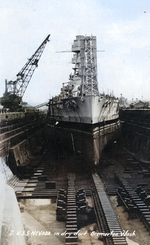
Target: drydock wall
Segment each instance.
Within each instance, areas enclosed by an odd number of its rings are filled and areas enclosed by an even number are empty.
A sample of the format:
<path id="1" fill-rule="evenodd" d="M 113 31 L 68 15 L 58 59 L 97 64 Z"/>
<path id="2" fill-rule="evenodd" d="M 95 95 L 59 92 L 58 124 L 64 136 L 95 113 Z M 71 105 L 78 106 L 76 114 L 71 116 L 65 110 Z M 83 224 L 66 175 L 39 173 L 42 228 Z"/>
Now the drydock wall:
<path id="1" fill-rule="evenodd" d="M 0 115 L 0 156 L 7 159 L 5 160 L 14 174 L 21 173 L 25 172 L 28 165 L 33 166 L 38 163 L 37 159 L 43 148 L 45 144 L 46 137 L 45 133 L 46 117 L 44 114 L 32 113 L 7 113 L 9 120 L 5 120 L 5 118 L 3 114 Z"/>
<path id="2" fill-rule="evenodd" d="M 122 140 L 123 140 L 126 147 L 140 160 L 144 163 L 144 161 L 150 161 L 150 125 L 150 110 L 144 109 L 140 110 L 134 110 L 130 109 L 132 110 L 122 110 L 120 113 L 120 118 L 122 121 Z"/>

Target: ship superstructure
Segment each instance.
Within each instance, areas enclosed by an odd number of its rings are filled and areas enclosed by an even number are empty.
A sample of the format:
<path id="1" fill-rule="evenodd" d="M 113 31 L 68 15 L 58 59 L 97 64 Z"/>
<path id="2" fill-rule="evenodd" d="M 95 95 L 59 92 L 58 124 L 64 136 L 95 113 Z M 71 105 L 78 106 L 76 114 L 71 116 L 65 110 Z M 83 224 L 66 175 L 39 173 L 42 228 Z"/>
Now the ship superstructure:
<path id="1" fill-rule="evenodd" d="M 72 130 L 77 133 L 81 132 L 85 134 L 90 132 L 90 137 L 89 141 L 92 141 L 93 145 L 95 136 L 100 138 L 102 134 L 106 137 L 110 128 L 113 133 L 118 129 L 119 125 L 119 111 L 118 100 L 113 96 L 107 96 L 100 94 L 98 89 L 97 72 L 97 59 L 96 36 L 84 36 L 78 35 L 74 41 L 72 48 L 73 56 L 72 63 L 74 64 L 73 73 L 69 75 L 69 80 L 67 83 L 63 83 L 63 87 L 61 89 L 61 93 L 50 100 L 49 105 L 49 116 L 57 125 L 63 129 L 67 129 Z M 96 149 L 98 155 L 94 161 L 95 162 L 99 162 L 100 153 L 108 140 L 101 144 L 99 139 L 99 145 L 97 151 Z M 75 137 L 71 136 L 75 145 Z M 104 134 L 104 127 L 108 129 L 106 131 Z M 92 158 L 95 159 L 95 154 L 94 152 Z M 92 146 L 95 151 L 95 146 L 93 146 Z M 74 134 L 71 132 L 72 136 Z M 97 134 L 100 136 L 96 136 Z"/>

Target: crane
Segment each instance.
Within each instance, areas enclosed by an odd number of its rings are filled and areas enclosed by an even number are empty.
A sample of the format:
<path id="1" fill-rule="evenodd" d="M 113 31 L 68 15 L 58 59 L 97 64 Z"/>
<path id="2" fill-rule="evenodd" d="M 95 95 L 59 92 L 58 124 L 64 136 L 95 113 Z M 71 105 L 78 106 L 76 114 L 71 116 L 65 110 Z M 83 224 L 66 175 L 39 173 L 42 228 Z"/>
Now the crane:
<path id="1" fill-rule="evenodd" d="M 38 63 L 46 45 L 49 40 L 50 34 L 49 34 L 39 47 L 31 57 L 26 63 L 16 76 L 17 77 L 15 81 L 9 81 L 5 80 L 5 93 L 4 93 L 2 98 L 1 99 L 1 105 L 5 108 L 9 108 L 10 112 L 11 111 L 17 110 L 24 94 L 30 81 L 35 70 L 38 66 Z"/>

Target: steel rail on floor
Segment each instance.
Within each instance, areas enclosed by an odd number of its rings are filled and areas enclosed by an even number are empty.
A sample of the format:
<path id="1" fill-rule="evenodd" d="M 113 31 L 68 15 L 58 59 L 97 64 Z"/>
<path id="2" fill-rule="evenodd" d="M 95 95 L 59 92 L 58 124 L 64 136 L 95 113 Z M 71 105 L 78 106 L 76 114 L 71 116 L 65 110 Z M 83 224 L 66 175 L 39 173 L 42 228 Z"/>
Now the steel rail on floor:
<path id="1" fill-rule="evenodd" d="M 98 231 L 99 237 L 99 239 L 102 239 L 105 245 L 127 245 L 126 239 L 124 235 L 123 231 L 121 227 L 116 214 L 105 191 L 104 185 L 103 184 L 98 174 L 94 173 L 93 175 L 92 173 L 93 187 L 93 193 L 94 205 L 97 222 L 99 233 Z"/>

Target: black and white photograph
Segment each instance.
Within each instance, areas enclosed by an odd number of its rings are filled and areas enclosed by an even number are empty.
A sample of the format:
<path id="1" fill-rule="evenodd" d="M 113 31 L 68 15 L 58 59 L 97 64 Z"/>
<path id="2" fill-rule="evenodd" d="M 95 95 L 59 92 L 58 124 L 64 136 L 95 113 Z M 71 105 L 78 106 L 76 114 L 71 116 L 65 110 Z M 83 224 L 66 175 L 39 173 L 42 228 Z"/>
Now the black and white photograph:
<path id="1" fill-rule="evenodd" d="M 150 235 L 150 0 L 144 0 L 38 0 L 0 0 L 0 198 L 0 245 L 149 245 Z"/>

